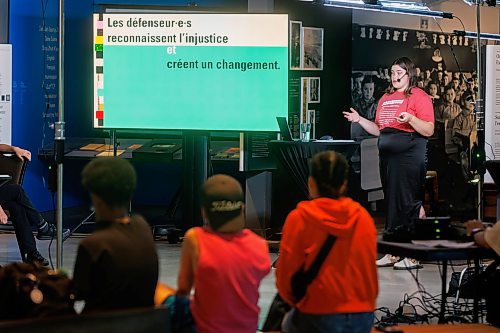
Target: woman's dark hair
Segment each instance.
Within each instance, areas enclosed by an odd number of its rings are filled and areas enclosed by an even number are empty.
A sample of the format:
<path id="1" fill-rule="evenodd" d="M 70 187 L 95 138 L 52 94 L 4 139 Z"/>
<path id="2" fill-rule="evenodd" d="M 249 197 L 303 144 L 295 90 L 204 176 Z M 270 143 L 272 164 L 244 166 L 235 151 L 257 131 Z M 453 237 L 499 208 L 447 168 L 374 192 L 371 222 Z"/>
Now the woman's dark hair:
<path id="1" fill-rule="evenodd" d="M 342 186 L 348 178 L 348 163 L 344 156 L 333 151 L 323 151 L 313 156 L 310 162 L 310 174 L 317 184 L 318 192 L 321 197 L 327 197 L 335 199 L 340 197 L 343 193 L 340 192 Z"/>
<path id="2" fill-rule="evenodd" d="M 128 161 L 121 158 L 113 157 L 101 157 L 93 160 L 85 166 L 82 172 L 82 184 L 89 192 L 97 196 L 105 202 L 109 207 L 116 208 L 128 207 L 136 185 L 136 174 L 134 168 Z"/>
<path id="3" fill-rule="evenodd" d="M 417 79 L 415 66 L 411 59 L 407 57 L 402 57 L 397 59 L 391 64 L 391 68 L 395 65 L 399 66 L 406 71 L 407 76 L 408 74 L 409 82 L 408 86 L 404 92 L 405 96 L 407 97 L 411 94 L 411 90 L 417 85 Z M 391 94 L 396 91 L 391 81 L 390 85 L 386 91 L 386 93 Z"/>

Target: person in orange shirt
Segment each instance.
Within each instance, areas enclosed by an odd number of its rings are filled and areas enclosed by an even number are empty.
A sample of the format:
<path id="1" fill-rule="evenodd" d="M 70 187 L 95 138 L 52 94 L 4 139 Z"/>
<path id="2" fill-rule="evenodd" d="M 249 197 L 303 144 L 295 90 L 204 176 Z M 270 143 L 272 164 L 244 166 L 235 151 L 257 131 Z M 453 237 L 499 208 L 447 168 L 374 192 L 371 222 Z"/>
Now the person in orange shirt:
<path id="1" fill-rule="evenodd" d="M 376 231 L 374 221 L 366 210 L 358 203 L 343 195 L 347 186 L 348 164 L 343 156 L 332 151 L 325 151 L 315 155 L 311 161 L 311 172 L 308 183 L 311 200 L 301 202 L 287 217 L 280 246 L 280 256 L 276 270 L 276 284 L 280 296 L 295 309 L 291 319 L 291 332 L 370 332 L 373 322 L 375 305 L 378 292 L 378 281 L 376 263 Z M 298 303 L 294 299 L 291 284 L 291 276 L 301 268 L 308 270 L 329 234 L 335 236 L 336 240 L 320 269 L 316 277 L 308 287 L 305 295 Z"/>

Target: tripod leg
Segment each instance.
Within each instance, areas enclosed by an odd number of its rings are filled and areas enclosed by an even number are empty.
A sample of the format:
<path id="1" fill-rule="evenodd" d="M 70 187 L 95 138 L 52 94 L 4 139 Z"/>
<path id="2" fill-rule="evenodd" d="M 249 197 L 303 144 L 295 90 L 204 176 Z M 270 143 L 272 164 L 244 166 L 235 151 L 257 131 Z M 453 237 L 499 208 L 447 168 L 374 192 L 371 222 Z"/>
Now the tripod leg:
<path id="1" fill-rule="evenodd" d="M 95 222 L 87 222 L 95 215 L 95 211 L 93 211 L 84 219 L 76 226 L 71 230 L 67 238 L 69 237 L 78 229 L 83 225 L 86 224 L 92 224 Z"/>
<path id="2" fill-rule="evenodd" d="M 177 212 L 177 210 L 181 203 L 182 197 L 181 187 L 179 187 L 174 195 L 174 197 L 171 201 L 167 209 L 166 215 L 169 220 L 174 220 Z"/>

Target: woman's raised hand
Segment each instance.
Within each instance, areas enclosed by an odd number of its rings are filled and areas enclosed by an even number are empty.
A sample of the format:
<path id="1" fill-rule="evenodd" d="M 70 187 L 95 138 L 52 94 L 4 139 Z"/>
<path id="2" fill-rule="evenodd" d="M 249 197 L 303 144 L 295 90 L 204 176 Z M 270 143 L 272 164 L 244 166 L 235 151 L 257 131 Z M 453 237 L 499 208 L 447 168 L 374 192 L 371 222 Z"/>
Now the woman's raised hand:
<path id="1" fill-rule="evenodd" d="M 357 111 L 353 108 L 350 108 L 350 112 L 348 111 L 344 111 L 343 114 L 346 119 L 350 122 L 359 123 L 361 117 Z"/>

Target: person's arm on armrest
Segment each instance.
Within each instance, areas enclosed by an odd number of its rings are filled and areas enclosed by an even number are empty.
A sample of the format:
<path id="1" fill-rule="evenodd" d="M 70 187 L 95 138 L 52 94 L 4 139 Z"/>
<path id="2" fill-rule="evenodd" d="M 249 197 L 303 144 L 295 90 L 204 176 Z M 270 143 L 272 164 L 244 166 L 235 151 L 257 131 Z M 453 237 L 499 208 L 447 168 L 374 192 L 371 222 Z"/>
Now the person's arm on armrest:
<path id="1" fill-rule="evenodd" d="M 15 147 L 5 144 L 0 144 L 0 151 L 5 152 L 12 152 L 12 153 L 14 152 L 13 149 Z"/>
<path id="2" fill-rule="evenodd" d="M 25 157 L 29 160 L 31 160 L 31 153 L 27 150 L 14 146 L 12 146 L 4 144 L 0 144 L 0 151 L 6 152 L 13 153 L 21 159 L 24 157 Z"/>

